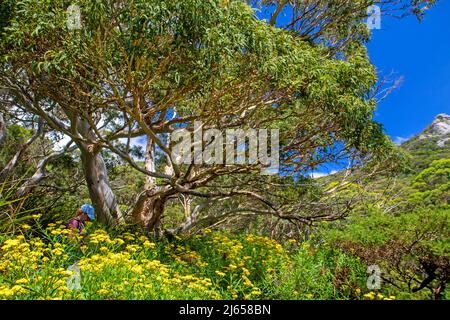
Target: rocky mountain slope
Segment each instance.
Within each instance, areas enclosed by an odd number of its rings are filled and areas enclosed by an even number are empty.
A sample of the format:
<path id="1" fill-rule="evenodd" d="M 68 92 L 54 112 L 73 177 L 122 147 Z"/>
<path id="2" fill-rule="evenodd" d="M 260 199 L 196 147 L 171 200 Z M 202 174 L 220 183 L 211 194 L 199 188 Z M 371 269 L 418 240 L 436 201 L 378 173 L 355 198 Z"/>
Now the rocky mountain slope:
<path id="1" fill-rule="evenodd" d="M 413 159 L 413 169 L 417 170 L 421 170 L 434 160 L 445 158 L 450 158 L 450 115 L 442 113 L 442 114 L 437 115 L 433 122 L 420 133 L 402 144 L 401 147 L 403 148 L 411 154 Z"/>

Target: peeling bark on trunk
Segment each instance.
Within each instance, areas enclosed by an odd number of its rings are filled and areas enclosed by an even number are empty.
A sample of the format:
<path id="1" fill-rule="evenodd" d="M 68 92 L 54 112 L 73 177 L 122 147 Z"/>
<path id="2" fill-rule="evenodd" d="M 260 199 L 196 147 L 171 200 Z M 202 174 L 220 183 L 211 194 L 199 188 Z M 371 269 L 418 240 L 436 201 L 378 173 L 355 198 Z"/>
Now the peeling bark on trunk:
<path id="1" fill-rule="evenodd" d="M 151 195 L 145 198 L 143 202 L 139 203 L 136 209 L 134 217 L 136 222 L 144 229 L 153 229 L 157 225 L 159 225 L 159 219 L 161 214 L 164 209 L 164 203 L 161 207 L 161 201 L 154 198 L 153 194 L 156 190 L 156 183 L 155 178 L 148 176 L 145 179 L 144 191 L 146 195 Z M 155 145 L 152 139 L 147 136 L 147 144 L 145 156 L 145 169 L 154 172 L 155 170 Z"/>
<path id="2" fill-rule="evenodd" d="M 153 177 L 147 176 L 145 181 L 143 197 L 142 199 L 138 200 L 134 209 L 133 217 L 136 223 L 145 229 L 153 231 L 159 227 L 160 223 L 160 219 L 164 210 L 165 200 L 166 199 L 158 197 L 157 192 L 156 179 Z M 145 169 L 152 172 L 155 172 L 155 145 L 153 140 L 149 137 L 147 137 L 146 153 L 145 160 Z"/>
<path id="3" fill-rule="evenodd" d="M 157 231 L 160 227 L 161 222 L 160 220 L 165 208 L 166 199 L 159 196 L 146 199 L 142 210 L 140 215 L 138 215 L 139 223 L 142 227 L 151 231 Z"/>
<path id="4" fill-rule="evenodd" d="M 81 152 L 81 157 L 85 179 L 87 184 L 91 201 L 96 211 L 96 216 L 100 222 L 113 226 L 124 221 L 123 216 L 118 205 L 115 194 L 114 194 L 110 185 L 107 169 L 102 156 L 100 150 L 96 150 L 95 146 L 89 146 L 80 142 L 76 142 Z M 92 138 L 92 133 L 90 127 L 86 122 L 80 121 L 78 126 L 78 130 L 83 137 L 90 139 Z"/>
<path id="5" fill-rule="evenodd" d="M 91 201 L 96 211 L 96 215 L 100 222 L 113 226 L 123 221 L 123 217 L 118 205 L 115 195 L 112 190 L 109 181 L 106 166 L 100 153 L 91 153 L 81 148 L 81 157 L 83 165 L 83 169 Z"/>
<path id="6" fill-rule="evenodd" d="M 143 228 L 149 231 L 154 231 L 159 236 L 161 223 L 161 218 L 164 212 L 166 202 L 169 197 L 173 194 L 173 190 L 168 189 L 166 190 L 160 190 L 156 191 L 148 190 L 144 191 L 139 195 L 131 213 L 132 217 L 137 224 Z"/>

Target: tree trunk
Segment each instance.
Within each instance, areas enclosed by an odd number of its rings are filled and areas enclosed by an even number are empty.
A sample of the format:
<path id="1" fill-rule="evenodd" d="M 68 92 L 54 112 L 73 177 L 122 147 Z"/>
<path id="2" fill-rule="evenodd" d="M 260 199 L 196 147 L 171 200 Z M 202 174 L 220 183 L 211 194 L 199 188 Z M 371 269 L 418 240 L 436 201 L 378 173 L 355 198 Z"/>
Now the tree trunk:
<path id="1" fill-rule="evenodd" d="M 153 140 L 148 136 L 147 139 L 146 151 L 145 162 L 145 169 L 148 171 L 155 172 L 156 167 L 155 162 L 155 144 Z M 147 176 L 146 181 L 144 186 L 145 190 L 154 190 L 156 187 L 156 181 L 155 177 Z"/>
<path id="2" fill-rule="evenodd" d="M 133 217 L 136 223 L 145 229 L 159 233 L 160 231 L 161 218 L 164 211 L 165 204 L 167 199 L 163 192 L 159 192 L 156 183 L 156 178 L 147 175 L 144 187 L 144 191 L 142 194 L 143 198 L 138 201 L 133 211 Z M 154 173 L 156 168 L 155 159 L 155 142 L 149 137 L 147 137 L 145 164 L 145 169 Z"/>
<path id="3" fill-rule="evenodd" d="M 0 114 L 0 147 L 5 137 L 6 133 L 6 123 L 4 119 L 3 114 Z"/>
<path id="4" fill-rule="evenodd" d="M 123 217 L 118 205 L 115 195 L 112 190 L 109 182 L 107 170 L 103 158 L 99 152 L 94 152 L 92 153 L 80 147 L 84 174 L 89 192 L 90 198 L 95 209 L 96 216 L 100 222 L 113 226 L 123 221 Z"/>
<path id="5" fill-rule="evenodd" d="M 86 182 L 92 204 L 95 208 L 96 216 L 100 222 L 113 226 L 114 226 L 124 221 L 123 216 L 118 205 L 116 197 L 110 185 L 107 169 L 101 154 L 101 150 L 97 150 L 95 146 L 84 144 L 86 143 L 76 142 L 81 152 L 81 159 Z M 92 131 L 87 123 L 83 121 L 79 121 L 78 128 L 79 133 L 85 138 L 92 139 Z"/>
<path id="6" fill-rule="evenodd" d="M 171 189 L 166 187 L 165 189 L 157 190 L 148 190 L 141 192 L 136 201 L 134 205 L 132 210 L 131 215 L 136 224 L 149 231 L 154 231 L 156 236 L 159 236 L 161 233 L 161 218 L 164 212 L 165 206 L 167 199 L 175 192 Z"/>
<path id="7" fill-rule="evenodd" d="M 160 196 L 150 197 L 150 198 L 146 199 L 141 212 L 137 217 L 137 221 L 141 227 L 150 231 L 158 232 L 158 230 L 161 226 L 161 217 L 164 211 L 166 200 L 164 197 Z"/>

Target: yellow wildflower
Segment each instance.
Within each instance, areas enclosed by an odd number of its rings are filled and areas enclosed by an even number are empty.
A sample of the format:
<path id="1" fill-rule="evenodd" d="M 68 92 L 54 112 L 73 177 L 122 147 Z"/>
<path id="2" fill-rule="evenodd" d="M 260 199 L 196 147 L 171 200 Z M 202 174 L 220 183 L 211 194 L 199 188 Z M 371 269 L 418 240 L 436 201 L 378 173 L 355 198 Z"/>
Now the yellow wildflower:
<path id="1" fill-rule="evenodd" d="M 28 279 L 22 278 L 20 280 L 19 278 L 16 282 L 16 284 L 25 284 L 29 282 Z"/>

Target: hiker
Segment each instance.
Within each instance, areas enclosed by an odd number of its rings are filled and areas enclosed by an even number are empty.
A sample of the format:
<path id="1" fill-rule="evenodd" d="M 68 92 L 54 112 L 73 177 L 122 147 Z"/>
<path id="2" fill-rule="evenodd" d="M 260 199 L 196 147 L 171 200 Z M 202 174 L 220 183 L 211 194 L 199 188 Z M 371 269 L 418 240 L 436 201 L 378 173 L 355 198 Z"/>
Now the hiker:
<path id="1" fill-rule="evenodd" d="M 85 227 L 85 222 L 95 220 L 95 218 L 94 209 L 92 205 L 88 204 L 84 204 L 78 209 L 76 213 L 76 217 L 72 218 L 67 224 L 67 228 L 74 230 L 78 230 L 79 233 L 83 235 Z"/>

